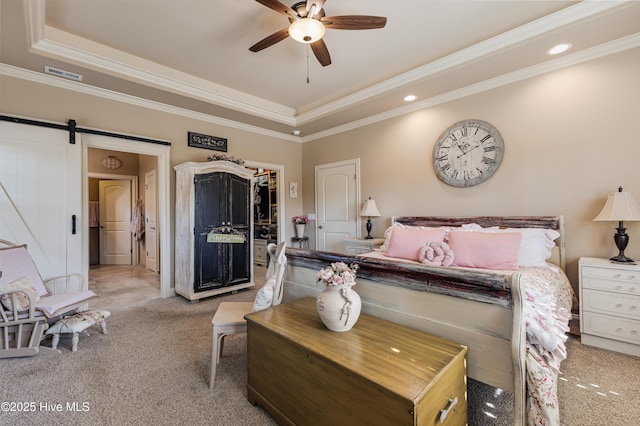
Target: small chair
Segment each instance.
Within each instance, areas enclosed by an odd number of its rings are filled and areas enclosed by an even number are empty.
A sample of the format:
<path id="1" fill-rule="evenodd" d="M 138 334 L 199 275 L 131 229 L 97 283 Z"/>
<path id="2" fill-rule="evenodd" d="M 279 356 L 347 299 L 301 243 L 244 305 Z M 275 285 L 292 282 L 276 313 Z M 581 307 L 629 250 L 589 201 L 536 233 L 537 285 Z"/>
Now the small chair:
<path id="1" fill-rule="evenodd" d="M 280 245 L 269 244 L 267 248 L 270 258 L 269 267 L 266 274 L 267 280 L 264 286 L 258 291 L 254 302 L 221 302 L 212 320 L 212 340 L 210 388 L 212 388 L 215 381 L 216 368 L 223 350 L 223 342 L 225 335 L 247 333 L 247 324 L 244 318 L 247 314 L 279 305 L 283 295 L 283 288 L 282 284 L 287 261 L 285 254 L 286 245 L 283 241 Z"/>
<path id="2" fill-rule="evenodd" d="M 96 294 L 92 291 L 83 290 L 84 280 L 82 275 L 76 273 L 46 279 L 42 279 L 36 266 L 25 245 L 17 245 L 9 241 L 0 239 L 0 316 L 0 359 L 5 358 L 36 355 L 39 351 L 51 351 L 52 348 L 40 347 L 40 342 L 51 321 L 55 318 L 61 318 L 63 314 L 68 314 L 74 312 Z"/>

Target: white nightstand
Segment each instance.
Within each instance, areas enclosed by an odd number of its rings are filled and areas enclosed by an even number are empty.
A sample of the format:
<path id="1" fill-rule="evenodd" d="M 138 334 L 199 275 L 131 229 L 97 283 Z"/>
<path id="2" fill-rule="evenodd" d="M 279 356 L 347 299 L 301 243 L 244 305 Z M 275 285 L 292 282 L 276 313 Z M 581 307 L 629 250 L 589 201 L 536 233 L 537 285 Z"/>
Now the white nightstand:
<path id="1" fill-rule="evenodd" d="M 345 253 L 350 255 L 354 255 L 366 253 L 370 252 L 379 247 L 383 244 L 385 240 L 380 238 L 366 239 L 350 238 L 344 240 L 345 246 Z"/>
<path id="2" fill-rule="evenodd" d="M 583 344 L 599 347 L 632 355 L 640 356 L 640 266 L 615 263 L 605 259 L 582 257 L 579 261 L 580 318 L 581 340 Z"/>

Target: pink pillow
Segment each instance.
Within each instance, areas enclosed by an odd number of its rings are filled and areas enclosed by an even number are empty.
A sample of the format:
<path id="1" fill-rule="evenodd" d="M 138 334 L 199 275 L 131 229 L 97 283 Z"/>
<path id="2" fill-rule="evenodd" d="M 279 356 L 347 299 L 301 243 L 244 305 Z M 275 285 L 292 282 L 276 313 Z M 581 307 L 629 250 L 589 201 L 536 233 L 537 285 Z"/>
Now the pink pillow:
<path id="1" fill-rule="evenodd" d="M 446 234 L 446 229 L 418 229 L 414 227 L 398 227 L 393 230 L 389 244 L 389 248 L 385 255 L 390 257 L 401 258 L 412 260 L 419 261 L 419 249 L 428 242 L 443 242 Z"/>
<path id="2" fill-rule="evenodd" d="M 478 268 L 506 270 L 513 270 L 518 269 L 518 257 L 521 234 L 516 232 L 510 233 L 498 233 L 453 231 L 449 233 L 449 246 L 454 254 L 454 261 L 453 266 L 458 266 Z"/>

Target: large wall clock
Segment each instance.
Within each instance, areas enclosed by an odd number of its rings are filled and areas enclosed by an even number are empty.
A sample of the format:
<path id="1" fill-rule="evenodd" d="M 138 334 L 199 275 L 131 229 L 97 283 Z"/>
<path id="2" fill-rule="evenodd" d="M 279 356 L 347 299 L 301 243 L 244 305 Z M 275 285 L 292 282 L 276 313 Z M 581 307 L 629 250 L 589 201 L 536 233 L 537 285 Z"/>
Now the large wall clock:
<path id="1" fill-rule="evenodd" d="M 504 142 L 500 133 L 494 126 L 485 121 L 474 119 L 468 119 L 453 124 L 441 134 L 434 147 L 432 162 L 437 176 L 445 183 L 457 187 L 469 187 L 482 183 L 494 174 L 501 164 L 504 153 Z"/>

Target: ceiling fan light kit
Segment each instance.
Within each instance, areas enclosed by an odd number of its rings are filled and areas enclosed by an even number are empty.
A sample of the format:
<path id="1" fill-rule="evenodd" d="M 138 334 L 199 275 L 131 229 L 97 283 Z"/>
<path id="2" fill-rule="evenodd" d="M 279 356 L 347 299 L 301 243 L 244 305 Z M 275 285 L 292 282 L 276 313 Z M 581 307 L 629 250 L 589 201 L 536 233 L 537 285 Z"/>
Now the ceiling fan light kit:
<path id="1" fill-rule="evenodd" d="M 301 43 L 313 43 L 319 40 L 324 36 L 326 29 L 324 25 L 318 20 L 310 18 L 303 18 L 293 22 L 289 27 L 288 31 L 291 38 Z"/>
<path id="2" fill-rule="evenodd" d="M 290 22 L 290 26 L 282 29 L 264 38 L 248 49 L 253 52 L 258 52 L 283 40 L 289 36 L 296 41 L 310 45 L 315 56 L 322 66 L 331 65 L 331 58 L 327 47 L 322 39 L 327 29 L 358 30 L 383 28 L 386 24 L 386 17 L 382 17 L 362 15 L 326 16 L 323 7 L 326 0 L 308 0 L 296 3 L 290 7 L 277 0 L 255 0 L 261 4 L 287 17 Z"/>

